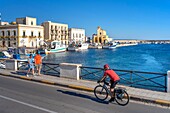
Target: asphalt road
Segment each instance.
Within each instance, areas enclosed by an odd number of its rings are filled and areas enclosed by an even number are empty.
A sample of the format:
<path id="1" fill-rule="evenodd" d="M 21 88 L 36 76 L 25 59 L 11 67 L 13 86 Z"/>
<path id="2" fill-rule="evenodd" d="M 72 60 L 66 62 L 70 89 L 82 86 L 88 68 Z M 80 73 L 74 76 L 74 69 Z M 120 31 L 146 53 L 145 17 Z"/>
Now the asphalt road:
<path id="1" fill-rule="evenodd" d="M 97 101 L 97 100 L 92 93 L 81 91 L 55 86 L 47 85 L 30 81 L 27 81 L 13 78 L 0 76 L 0 113 L 170 113 L 170 109 L 167 109 L 159 107 L 146 105 L 138 103 L 131 102 L 126 106 L 122 106 L 118 105 L 115 103 L 101 102 Z"/>

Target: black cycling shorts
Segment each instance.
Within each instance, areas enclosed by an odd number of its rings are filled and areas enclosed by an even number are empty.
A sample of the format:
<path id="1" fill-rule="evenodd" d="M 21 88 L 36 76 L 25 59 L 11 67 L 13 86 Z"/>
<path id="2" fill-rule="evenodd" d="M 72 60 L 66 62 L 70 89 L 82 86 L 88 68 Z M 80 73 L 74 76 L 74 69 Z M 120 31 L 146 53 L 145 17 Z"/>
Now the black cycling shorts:
<path id="1" fill-rule="evenodd" d="M 111 86 L 110 84 L 110 88 L 115 88 L 116 84 L 120 81 L 119 80 L 115 81 L 110 80 Z"/>

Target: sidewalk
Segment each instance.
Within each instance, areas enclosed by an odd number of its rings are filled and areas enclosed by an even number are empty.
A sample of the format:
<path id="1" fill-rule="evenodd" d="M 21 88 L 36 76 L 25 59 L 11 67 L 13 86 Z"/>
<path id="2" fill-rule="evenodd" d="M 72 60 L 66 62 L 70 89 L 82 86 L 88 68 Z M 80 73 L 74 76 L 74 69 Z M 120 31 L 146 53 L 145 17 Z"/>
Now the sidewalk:
<path id="1" fill-rule="evenodd" d="M 82 80 L 78 80 L 78 81 L 73 79 L 63 78 L 47 75 L 42 75 L 40 78 L 39 76 L 35 77 L 26 77 L 23 73 L 19 73 L 19 75 L 17 72 L 8 70 L 0 69 L 0 75 L 3 76 L 8 76 L 23 79 L 32 81 L 39 82 L 47 84 L 56 85 L 64 87 L 66 87 L 81 90 L 93 92 L 94 87 L 98 84 L 97 83 L 92 81 Z M 123 87 L 126 87 L 127 91 L 130 96 L 131 100 L 141 101 L 149 103 L 159 104 L 165 106 L 169 106 L 170 108 L 170 93 L 161 92 L 148 90 L 135 88 L 125 86 Z"/>

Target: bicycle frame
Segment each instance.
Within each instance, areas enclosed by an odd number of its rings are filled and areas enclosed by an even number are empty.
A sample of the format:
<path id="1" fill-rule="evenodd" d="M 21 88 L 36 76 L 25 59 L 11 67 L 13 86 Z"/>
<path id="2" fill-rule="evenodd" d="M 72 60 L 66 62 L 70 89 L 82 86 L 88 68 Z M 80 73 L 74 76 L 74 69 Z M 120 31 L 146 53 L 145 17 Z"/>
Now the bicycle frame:
<path id="1" fill-rule="evenodd" d="M 107 98 L 109 94 L 112 98 L 112 95 L 114 95 L 114 100 L 120 105 L 124 106 L 128 104 L 129 102 L 129 96 L 127 92 L 126 93 L 126 88 L 119 87 L 115 87 L 114 90 L 114 92 L 112 93 L 109 88 L 110 84 L 105 81 L 103 83 L 99 83 L 99 85 L 97 85 L 94 89 L 94 94 L 96 97 L 98 99 L 103 101 L 107 99 Z"/>
<path id="2" fill-rule="evenodd" d="M 102 92 L 104 88 L 105 88 L 109 95 L 111 96 L 112 94 L 109 89 L 108 86 L 110 85 L 106 85 L 106 82 L 102 83 L 104 84 L 99 83 L 100 86 L 101 84 L 102 88 L 101 92 Z"/>

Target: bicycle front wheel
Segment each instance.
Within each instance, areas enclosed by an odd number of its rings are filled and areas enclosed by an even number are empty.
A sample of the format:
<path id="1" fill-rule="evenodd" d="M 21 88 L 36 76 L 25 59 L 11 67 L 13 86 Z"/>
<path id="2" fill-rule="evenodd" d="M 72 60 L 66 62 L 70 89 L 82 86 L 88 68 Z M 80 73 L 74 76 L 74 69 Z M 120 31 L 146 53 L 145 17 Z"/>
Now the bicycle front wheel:
<path id="1" fill-rule="evenodd" d="M 128 104 L 129 102 L 129 97 L 128 93 L 124 90 L 116 92 L 115 93 L 115 99 L 118 104 L 124 106 Z"/>
<path id="2" fill-rule="evenodd" d="M 94 90 L 94 95 L 95 95 L 97 99 L 104 101 L 106 98 L 107 100 L 108 94 L 108 93 L 105 87 L 104 87 L 100 85 L 99 85 L 95 87 Z"/>

